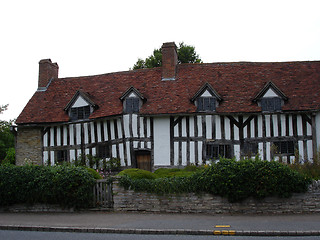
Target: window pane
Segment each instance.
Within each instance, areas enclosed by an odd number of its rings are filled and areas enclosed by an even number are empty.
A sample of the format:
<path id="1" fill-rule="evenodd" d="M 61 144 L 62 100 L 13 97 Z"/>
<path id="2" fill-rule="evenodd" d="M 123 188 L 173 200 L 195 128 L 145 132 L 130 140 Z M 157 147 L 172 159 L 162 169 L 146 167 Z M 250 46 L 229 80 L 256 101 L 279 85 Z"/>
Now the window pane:
<path id="1" fill-rule="evenodd" d="M 294 142 L 292 141 L 279 141 L 272 143 L 275 145 L 276 149 L 275 153 L 278 154 L 294 154 Z"/>
<path id="2" fill-rule="evenodd" d="M 126 107 L 125 111 L 127 112 L 125 113 L 135 113 L 139 112 L 139 98 L 128 97 L 130 98 L 126 98 L 125 103 Z"/>
<path id="3" fill-rule="evenodd" d="M 57 162 L 60 163 L 66 161 L 67 161 L 67 150 L 59 150 L 55 153 L 57 154 L 56 157 Z"/>
<path id="4" fill-rule="evenodd" d="M 207 144 L 206 147 L 206 158 L 211 159 L 218 159 L 219 157 L 230 158 L 231 158 L 231 145 L 217 144 Z"/>
<path id="5" fill-rule="evenodd" d="M 262 111 L 272 112 L 276 111 L 280 111 L 281 109 L 281 99 L 277 97 L 273 97 L 275 98 L 265 98 L 261 99 L 261 105 Z"/>
<path id="6" fill-rule="evenodd" d="M 199 97 L 197 101 L 197 110 L 200 111 L 215 111 L 216 107 L 216 98 L 212 97 Z"/>
<path id="7" fill-rule="evenodd" d="M 90 106 L 86 106 L 82 107 L 79 107 L 71 108 L 70 115 L 71 120 L 88 119 L 90 115 Z"/>
<path id="8" fill-rule="evenodd" d="M 97 157 L 101 158 L 105 158 L 109 157 L 109 149 L 108 145 L 99 145 L 97 148 Z"/>

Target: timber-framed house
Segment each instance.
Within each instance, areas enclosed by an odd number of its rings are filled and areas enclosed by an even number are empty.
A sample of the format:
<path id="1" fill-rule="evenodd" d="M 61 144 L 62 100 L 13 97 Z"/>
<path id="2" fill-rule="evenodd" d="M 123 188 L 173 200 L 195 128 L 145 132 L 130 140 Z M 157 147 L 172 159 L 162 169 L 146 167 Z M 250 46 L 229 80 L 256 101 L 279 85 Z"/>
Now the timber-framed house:
<path id="1" fill-rule="evenodd" d="M 284 162 L 303 161 L 312 161 L 319 149 L 320 139 L 320 61 L 290 62 L 252 62 L 218 63 L 178 64 L 176 45 L 172 42 L 162 44 L 163 67 L 127 71 L 91 76 L 62 78 L 58 78 L 58 65 L 49 59 L 39 61 L 39 77 L 37 90 L 17 119 L 17 138 L 16 161 L 19 166 L 29 159 L 38 164 L 52 165 L 64 161 L 72 162 L 84 153 L 107 159 L 113 157 L 120 158 L 122 167 L 136 167 L 153 170 L 159 167 L 183 166 L 191 164 L 199 165 L 221 157 L 236 158 L 260 156 L 264 160 L 276 160 Z"/>

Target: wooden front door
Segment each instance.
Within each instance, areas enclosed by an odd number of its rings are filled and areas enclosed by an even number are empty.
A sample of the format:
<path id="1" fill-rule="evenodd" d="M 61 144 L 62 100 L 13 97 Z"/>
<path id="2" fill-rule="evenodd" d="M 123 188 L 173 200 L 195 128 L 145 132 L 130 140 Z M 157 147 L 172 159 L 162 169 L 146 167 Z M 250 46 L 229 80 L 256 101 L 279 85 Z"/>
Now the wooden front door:
<path id="1" fill-rule="evenodd" d="M 151 156 L 150 152 L 146 151 L 142 151 L 144 152 L 137 152 L 136 155 L 137 168 L 149 171 L 151 171 Z"/>

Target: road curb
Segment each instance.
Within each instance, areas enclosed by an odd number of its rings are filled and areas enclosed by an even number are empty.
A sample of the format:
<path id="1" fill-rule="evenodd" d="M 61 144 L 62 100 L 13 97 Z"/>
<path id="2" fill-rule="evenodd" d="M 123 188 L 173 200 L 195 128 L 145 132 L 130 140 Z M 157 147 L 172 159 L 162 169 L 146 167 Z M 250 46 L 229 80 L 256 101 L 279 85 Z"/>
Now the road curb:
<path id="1" fill-rule="evenodd" d="M 9 225 L 0 225 L 0 230 L 30 231 L 51 232 L 66 232 L 89 233 L 104 233 L 127 234 L 143 234 L 166 235 L 219 235 L 248 236 L 320 236 L 320 231 L 237 231 L 233 230 L 229 231 L 198 230 L 186 229 L 130 229 L 112 228 L 108 228 L 80 227 L 67 227 L 33 226 Z"/>

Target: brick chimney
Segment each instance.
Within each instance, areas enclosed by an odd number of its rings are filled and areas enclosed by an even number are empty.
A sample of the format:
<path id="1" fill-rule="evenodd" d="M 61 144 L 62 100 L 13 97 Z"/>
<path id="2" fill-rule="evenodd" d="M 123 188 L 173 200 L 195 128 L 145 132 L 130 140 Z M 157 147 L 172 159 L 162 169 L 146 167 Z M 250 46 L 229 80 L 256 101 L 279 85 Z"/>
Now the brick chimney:
<path id="1" fill-rule="evenodd" d="M 176 46 L 174 42 L 166 42 L 168 43 L 163 43 L 162 48 L 162 80 L 175 80 L 176 74 L 176 67 L 178 63 L 177 47 Z"/>
<path id="2" fill-rule="evenodd" d="M 45 91 L 47 88 L 52 79 L 54 79 L 58 78 L 58 73 L 59 67 L 57 63 L 53 63 L 52 64 L 51 59 L 41 59 L 39 63 L 39 72 L 38 87 L 38 91 Z"/>

